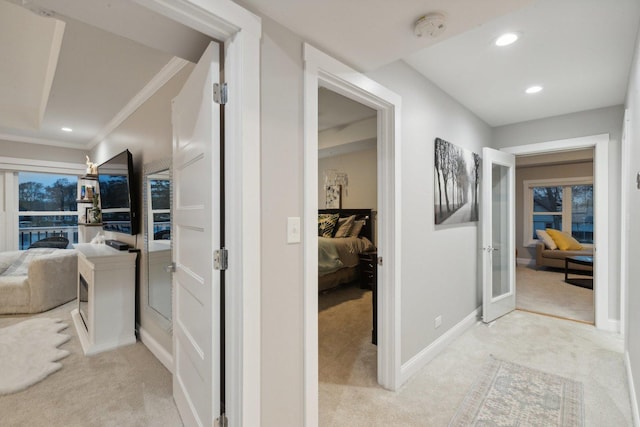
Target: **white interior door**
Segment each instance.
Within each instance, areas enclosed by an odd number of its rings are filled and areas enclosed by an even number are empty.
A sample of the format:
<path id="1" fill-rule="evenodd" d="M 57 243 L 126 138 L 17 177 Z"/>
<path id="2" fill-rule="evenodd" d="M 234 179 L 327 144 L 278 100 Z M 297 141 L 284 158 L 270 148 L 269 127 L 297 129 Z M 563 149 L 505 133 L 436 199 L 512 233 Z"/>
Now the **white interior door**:
<path id="1" fill-rule="evenodd" d="M 173 336 L 174 364 L 173 387 L 174 398 L 185 426 L 211 426 L 220 411 L 220 326 L 219 322 L 221 281 L 219 272 L 213 270 L 213 251 L 220 246 L 220 111 L 212 96 L 214 83 L 219 82 L 219 45 L 213 41 L 208 47 L 178 95 L 172 102 L 172 117 L 174 133 L 173 150 L 174 191 L 173 198 L 173 225 L 175 274 L 173 276 L 174 302 L 173 307 Z"/>
<path id="2" fill-rule="evenodd" d="M 511 154 L 484 147 L 483 152 L 482 201 L 482 239 L 483 307 L 483 321 L 488 323 L 514 310 L 515 304 L 515 156 Z"/>

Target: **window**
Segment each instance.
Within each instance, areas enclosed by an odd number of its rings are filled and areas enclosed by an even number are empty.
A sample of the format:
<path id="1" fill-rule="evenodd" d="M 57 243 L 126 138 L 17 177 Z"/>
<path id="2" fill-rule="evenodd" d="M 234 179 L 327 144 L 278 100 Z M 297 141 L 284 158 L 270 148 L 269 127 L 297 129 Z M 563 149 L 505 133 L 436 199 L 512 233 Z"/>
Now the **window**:
<path id="1" fill-rule="evenodd" d="M 18 211 L 19 249 L 27 249 L 32 243 L 44 238 L 54 236 L 62 236 L 67 238 L 70 242 L 77 243 L 77 207 L 76 203 L 77 181 L 78 177 L 73 175 L 67 175 L 27 172 L 18 172 Z"/>
<path id="2" fill-rule="evenodd" d="M 170 206 L 171 208 L 170 188 L 171 182 L 169 178 L 161 175 L 163 174 L 158 174 L 150 177 L 149 182 L 151 209 L 150 208 L 151 218 L 150 224 L 152 228 L 150 236 L 153 236 L 153 240 L 171 240 L 171 229 Z"/>
<path id="3" fill-rule="evenodd" d="M 593 185 L 592 178 L 573 178 L 561 180 L 541 180 L 524 182 L 525 205 L 524 214 L 524 246 L 534 245 L 538 240 L 535 230 L 551 228 L 569 232 L 577 240 L 582 243 L 593 243 Z"/>

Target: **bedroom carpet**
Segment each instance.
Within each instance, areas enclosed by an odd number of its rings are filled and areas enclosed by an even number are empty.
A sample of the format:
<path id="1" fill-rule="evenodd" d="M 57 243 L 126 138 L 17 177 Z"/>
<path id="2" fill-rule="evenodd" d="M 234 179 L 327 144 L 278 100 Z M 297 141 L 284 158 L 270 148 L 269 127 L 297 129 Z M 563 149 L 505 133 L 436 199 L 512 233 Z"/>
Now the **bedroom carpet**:
<path id="1" fill-rule="evenodd" d="M 518 265 L 516 269 L 516 307 L 525 310 L 594 324 L 594 309 L 593 290 L 579 287 L 564 282 L 564 273 L 560 271 L 542 270 L 538 271 L 531 267 Z"/>
<path id="2" fill-rule="evenodd" d="M 319 405 L 320 411 L 320 426 L 408 426 L 446 427 L 476 380 L 489 356 L 581 382 L 584 390 L 585 426 L 632 426 L 628 385 L 623 359 L 623 339 L 618 335 L 602 332 L 589 325 L 521 311 L 516 311 L 487 326 L 481 323 L 474 325 L 423 368 L 397 392 L 386 391 L 377 385 L 375 380 L 376 364 L 375 350 L 369 342 L 368 314 L 364 310 L 370 305 L 369 294 L 357 289 L 345 289 L 345 295 L 320 295 L 319 331 L 320 335 Z M 348 319 L 357 317 L 360 312 L 364 317 L 351 326 Z"/>
<path id="3" fill-rule="evenodd" d="M 47 317 L 60 319 L 69 326 L 64 332 L 72 337 L 58 348 L 70 351 L 70 355 L 61 360 L 63 368 L 25 390 L 12 394 L 0 396 L 0 425 L 10 427 L 30 426 L 35 427 L 109 427 L 140 426 L 177 427 L 182 425 L 172 395 L 172 376 L 141 342 L 88 357 L 84 356 L 69 312 L 78 304 L 74 301 L 49 311 L 32 316 L 0 316 L 0 327 L 13 325 L 30 318 Z"/>

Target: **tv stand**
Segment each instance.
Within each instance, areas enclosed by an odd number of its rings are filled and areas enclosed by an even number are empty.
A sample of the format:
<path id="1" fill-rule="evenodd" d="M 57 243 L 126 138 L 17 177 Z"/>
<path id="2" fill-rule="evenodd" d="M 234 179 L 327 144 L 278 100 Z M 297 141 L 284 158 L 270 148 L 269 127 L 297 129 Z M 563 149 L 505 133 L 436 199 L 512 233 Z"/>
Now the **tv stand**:
<path id="1" fill-rule="evenodd" d="M 137 253 L 117 250 L 103 244 L 75 244 L 78 253 L 78 297 L 79 307 L 71 312 L 84 354 L 89 355 L 109 350 L 136 342 L 135 329 L 135 286 Z"/>

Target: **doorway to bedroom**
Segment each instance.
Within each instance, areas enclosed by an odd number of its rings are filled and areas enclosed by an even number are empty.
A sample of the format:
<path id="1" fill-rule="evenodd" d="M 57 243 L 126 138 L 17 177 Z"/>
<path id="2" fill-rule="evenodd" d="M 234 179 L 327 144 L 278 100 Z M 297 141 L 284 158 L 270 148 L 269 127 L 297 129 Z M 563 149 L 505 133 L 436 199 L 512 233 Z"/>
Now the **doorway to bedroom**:
<path id="1" fill-rule="evenodd" d="M 518 309 L 590 324 L 595 324 L 594 278 L 593 273 L 594 214 L 594 148 L 589 148 L 556 153 L 521 156 L 516 156 L 516 237 L 517 257 L 516 280 L 516 305 Z"/>
<path id="2" fill-rule="evenodd" d="M 355 387 L 377 387 L 377 260 L 376 231 L 378 170 L 377 165 L 377 111 L 321 86 L 318 90 L 318 331 L 318 368 L 320 425 L 330 424 L 342 400 L 336 397 Z"/>

